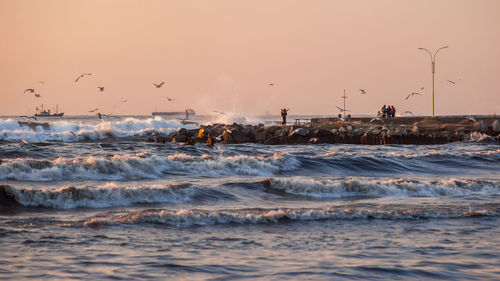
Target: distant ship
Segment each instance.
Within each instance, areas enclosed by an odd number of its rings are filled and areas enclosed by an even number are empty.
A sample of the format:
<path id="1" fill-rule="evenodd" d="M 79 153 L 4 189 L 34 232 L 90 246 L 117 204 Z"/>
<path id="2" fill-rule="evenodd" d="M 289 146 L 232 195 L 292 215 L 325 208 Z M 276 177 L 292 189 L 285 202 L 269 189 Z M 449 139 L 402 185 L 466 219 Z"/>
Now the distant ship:
<path id="1" fill-rule="evenodd" d="M 63 112 L 61 113 L 58 112 L 58 105 L 56 105 L 56 112 L 52 114 L 50 109 L 44 110 L 43 105 L 42 103 L 40 111 L 38 107 L 36 109 L 36 114 L 35 112 L 34 116 L 39 117 L 61 117 L 65 114 Z"/>
<path id="2" fill-rule="evenodd" d="M 184 111 L 180 111 L 164 112 L 152 112 L 153 117 L 154 116 L 158 116 L 167 115 L 167 116 L 178 115 L 195 116 L 196 114 L 195 110 L 189 108 Z"/>

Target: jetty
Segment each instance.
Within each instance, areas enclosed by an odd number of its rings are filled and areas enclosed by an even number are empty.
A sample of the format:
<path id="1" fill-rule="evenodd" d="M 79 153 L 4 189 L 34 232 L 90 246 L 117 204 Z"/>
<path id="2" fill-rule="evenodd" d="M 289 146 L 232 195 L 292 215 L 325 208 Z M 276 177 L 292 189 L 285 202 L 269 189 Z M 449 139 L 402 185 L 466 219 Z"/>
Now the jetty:
<path id="1" fill-rule="evenodd" d="M 457 116 L 450 117 L 402 117 L 378 119 L 370 118 L 348 118 L 344 120 L 336 118 L 312 118 L 308 124 L 278 125 L 266 126 L 262 124 L 257 125 L 227 124 L 202 125 L 195 129 L 182 128 L 176 132 L 165 135 L 158 135 L 150 136 L 148 141 L 165 143 L 170 142 L 187 144 L 204 143 L 210 145 L 217 143 L 231 144 L 254 143 L 273 145 L 288 144 L 356 144 L 374 145 L 395 144 L 440 144 L 464 141 L 488 141 L 500 143 L 500 118 L 493 116 L 477 116 L 473 117 Z"/>

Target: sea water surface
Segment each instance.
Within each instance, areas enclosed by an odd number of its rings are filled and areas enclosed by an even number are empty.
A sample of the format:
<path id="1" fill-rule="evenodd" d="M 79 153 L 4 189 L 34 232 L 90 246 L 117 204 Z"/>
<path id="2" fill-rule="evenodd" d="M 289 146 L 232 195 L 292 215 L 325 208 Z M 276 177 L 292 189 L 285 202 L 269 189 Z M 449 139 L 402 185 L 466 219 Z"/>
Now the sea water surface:
<path id="1" fill-rule="evenodd" d="M 15 117 L 0 117 L 0 194 L 9 195 L 0 202 L 0 279 L 29 279 L 132 280 L 136 279 L 233 280 L 296 280 L 413 279 L 417 280 L 500 279 L 500 148 L 498 144 L 486 142 L 464 142 L 441 145 L 282 145 L 272 146 L 253 144 L 208 146 L 200 144 L 189 146 L 170 143 L 162 144 L 146 142 L 149 135 L 176 131 L 183 126 L 178 120 L 137 116 L 98 120 L 93 117 L 68 117 L 38 121 L 50 123 L 49 129 L 20 126 Z M 252 123 L 277 121 L 244 118 L 236 121 Z M 202 123 L 215 122 L 205 118 Z"/>

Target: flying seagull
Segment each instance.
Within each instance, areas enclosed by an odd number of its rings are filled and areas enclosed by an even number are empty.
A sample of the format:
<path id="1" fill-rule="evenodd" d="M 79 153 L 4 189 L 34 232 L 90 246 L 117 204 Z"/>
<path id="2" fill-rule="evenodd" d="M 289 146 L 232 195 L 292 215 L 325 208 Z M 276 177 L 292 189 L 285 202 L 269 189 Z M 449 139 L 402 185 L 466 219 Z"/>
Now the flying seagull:
<path id="1" fill-rule="evenodd" d="M 158 84 L 153 83 L 153 85 L 157 88 L 161 88 L 165 82 L 162 82 Z"/>
<path id="2" fill-rule="evenodd" d="M 457 80 L 458 81 L 447 80 L 449 82 L 454 85 L 459 81 Z"/>
<path id="3" fill-rule="evenodd" d="M 98 108 L 96 108 L 87 112 L 92 113 L 98 110 Z"/>
<path id="4" fill-rule="evenodd" d="M 174 100 L 174 99 L 166 96 L 165 97 L 169 102 Z"/>
<path id="5" fill-rule="evenodd" d="M 98 88 L 100 92 L 103 92 L 104 91 L 104 87 L 99 87 L 98 85 L 97 89 Z"/>
<path id="6" fill-rule="evenodd" d="M 351 111 L 349 110 L 345 110 L 337 106 L 336 107 L 342 112 L 347 111 Z"/>
<path id="7" fill-rule="evenodd" d="M 128 102 L 126 101 L 128 100 L 124 100 L 120 101 L 120 102 L 115 104 L 114 106 L 113 104 L 113 108 L 117 107 L 116 106 L 120 104 Z"/>
<path id="8" fill-rule="evenodd" d="M 75 83 L 79 81 L 79 79 L 87 75 L 93 75 L 90 73 L 85 73 L 83 74 L 82 74 L 75 79 Z"/>
<path id="9" fill-rule="evenodd" d="M 42 97 L 41 96 L 40 94 L 35 93 L 34 96 L 38 98 Z"/>
<path id="10" fill-rule="evenodd" d="M 411 96 L 416 95 L 422 95 L 420 93 L 416 92 L 412 92 L 412 93 L 408 95 L 405 99 L 406 100 L 408 100 Z"/>
<path id="11" fill-rule="evenodd" d="M 424 90 L 424 87 L 421 87 L 421 90 Z"/>
<path id="12" fill-rule="evenodd" d="M 35 91 L 35 89 L 29 88 L 25 90 L 24 93 L 29 92 L 30 93 L 34 93 Z"/>
<path id="13" fill-rule="evenodd" d="M 21 118 L 32 119 L 36 120 L 38 119 L 34 116 L 28 116 L 22 115 L 24 116 L 20 116 Z"/>
<path id="14" fill-rule="evenodd" d="M 274 86 L 274 83 L 269 83 L 269 86 Z"/>
<path id="15" fill-rule="evenodd" d="M 366 95 L 366 91 L 364 89 L 360 89 L 361 93 L 361 94 Z"/>
<path id="16" fill-rule="evenodd" d="M 397 115 L 400 117 L 406 114 L 411 114 L 412 115 L 414 114 L 410 111 L 405 111 Z"/>
<path id="17" fill-rule="evenodd" d="M 40 83 L 44 85 L 45 85 L 45 82 L 43 81 L 37 81 Z"/>

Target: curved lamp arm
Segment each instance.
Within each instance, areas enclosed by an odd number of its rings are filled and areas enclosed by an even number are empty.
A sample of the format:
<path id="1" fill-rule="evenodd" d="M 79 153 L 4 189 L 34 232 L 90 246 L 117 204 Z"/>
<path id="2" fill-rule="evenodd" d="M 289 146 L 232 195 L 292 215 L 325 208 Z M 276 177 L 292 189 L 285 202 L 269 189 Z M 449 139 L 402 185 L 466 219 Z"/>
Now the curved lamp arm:
<path id="1" fill-rule="evenodd" d="M 432 54 L 428 49 L 424 48 L 418 48 L 419 50 L 423 50 L 427 52 L 428 53 L 429 53 L 431 60 L 432 62 L 433 58 Z"/>
<path id="2" fill-rule="evenodd" d="M 445 47 L 442 47 L 436 50 L 434 54 L 433 60 L 435 60 L 436 56 L 438 52 L 439 51 L 443 49 L 448 48 L 448 46 L 443 46 Z"/>

